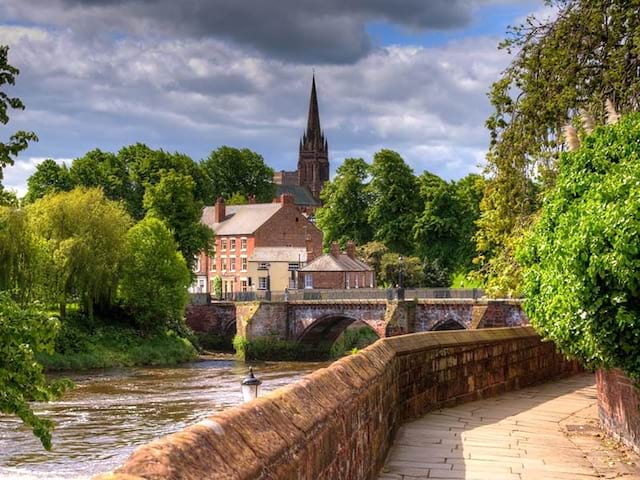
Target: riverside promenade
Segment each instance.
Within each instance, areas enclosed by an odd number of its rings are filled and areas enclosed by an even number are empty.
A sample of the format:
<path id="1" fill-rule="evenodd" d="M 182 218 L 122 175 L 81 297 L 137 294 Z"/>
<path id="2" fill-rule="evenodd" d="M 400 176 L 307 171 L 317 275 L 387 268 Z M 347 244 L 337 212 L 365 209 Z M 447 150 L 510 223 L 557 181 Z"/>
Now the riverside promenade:
<path id="1" fill-rule="evenodd" d="M 399 430 L 378 480 L 456 479 L 519 480 L 533 480 L 613 478 L 640 479 L 640 470 L 637 456 L 604 436 L 598 426 L 595 380 L 592 374 L 583 374 L 557 381 L 507 393 L 494 398 L 469 403 L 428 413 L 418 420 L 404 424 Z"/>

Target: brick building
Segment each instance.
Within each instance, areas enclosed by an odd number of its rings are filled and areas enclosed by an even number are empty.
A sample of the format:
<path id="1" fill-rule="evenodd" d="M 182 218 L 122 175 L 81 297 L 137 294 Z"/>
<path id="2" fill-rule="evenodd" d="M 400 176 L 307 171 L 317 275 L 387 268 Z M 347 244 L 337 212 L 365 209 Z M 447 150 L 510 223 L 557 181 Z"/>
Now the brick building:
<path id="1" fill-rule="evenodd" d="M 297 171 L 281 171 L 274 174 L 273 182 L 276 186 L 277 195 L 286 194 L 291 194 L 297 207 L 307 214 L 313 214 L 315 209 L 321 206 L 320 195 L 325 182 L 329 180 L 328 142 L 321 130 L 317 94 L 316 90 L 315 77 L 313 77 L 309 105 L 307 128 L 300 141 Z"/>
<path id="2" fill-rule="evenodd" d="M 316 258 L 300 270 L 299 277 L 300 286 L 305 288 L 324 289 L 375 288 L 376 284 L 375 272 L 373 268 L 356 257 L 354 242 L 348 242 L 346 252 L 342 253 L 338 245 L 335 241 L 331 247 L 331 252 Z"/>
<path id="3" fill-rule="evenodd" d="M 200 254 L 195 267 L 196 280 L 190 291 L 195 292 L 214 292 L 213 283 L 216 276 L 221 277 L 223 294 L 267 289 L 266 280 L 269 276 L 272 283 L 288 285 L 291 274 L 289 268 L 297 270 L 306 259 L 307 252 L 322 252 L 322 232 L 296 208 L 292 195 L 282 195 L 271 203 L 226 206 L 222 197 L 214 205 L 203 208 L 202 221 L 215 232 L 215 249 L 209 256 L 205 251 Z M 291 259 L 300 257 L 300 261 L 286 261 L 288 269 L 282 272 L 278 264 L 272 269 L 268 260 L 259 261 L 259 256 L 265 253 L 265 248 L 276 248 L 287 253 L 283 258 Z M 255 268 L 250 269 L 251 260 L 258 261 Z M 303 249 L 306 255 L 301 255 Z"/>

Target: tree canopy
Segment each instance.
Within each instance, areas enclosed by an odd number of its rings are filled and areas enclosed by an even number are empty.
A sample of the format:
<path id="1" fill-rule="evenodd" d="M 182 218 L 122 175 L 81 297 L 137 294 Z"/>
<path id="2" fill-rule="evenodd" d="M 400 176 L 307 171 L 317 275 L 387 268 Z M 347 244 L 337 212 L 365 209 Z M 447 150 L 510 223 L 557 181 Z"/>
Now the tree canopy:
<path id="1" fill-rule="evenodd" d="M 28 190 L 25 198 L 25 202 L 32 203 L 50 193 L 54 193 L 68 191 L 73 188 L 73 184 L 67 168 L 64 164 L 60 165 L 51 159 L 47 159 L 36 166 L 36 171 L 27 179 Z"/>

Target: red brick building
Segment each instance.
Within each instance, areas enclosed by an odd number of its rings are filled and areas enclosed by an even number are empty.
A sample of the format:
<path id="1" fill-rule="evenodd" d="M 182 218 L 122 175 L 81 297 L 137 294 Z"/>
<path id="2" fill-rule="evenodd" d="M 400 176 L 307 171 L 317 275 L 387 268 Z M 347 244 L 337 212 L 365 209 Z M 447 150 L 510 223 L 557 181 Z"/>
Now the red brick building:
<path id="1" fill-rule="evenodd" d="M 305 288 L 322 289 L 376 288 L 376 278 L 374 269 L 366 263 L 357 258 L 355 252 L 355 246 L 354 242 L 348 242 L 346 252 L 342 253 L 338 244 L 334 242 L 331 247 L 331 252 L 316 258 L 300 270 L 299 284 Z"/>
<path id="2" fill-rule="evenodd" d="M 254 278 L 250 275 L 249 260 L 253 255 L 256 248 L 262 247 L 305 248 L 309 256 L 322 250 L 322 232 L 295 207 L 292 195 L 282 195 L 272 203 L 227 206 L 222 198 L 213 206 L 203 208 L 202 222 L 215 232 L 215 251 L 208 255 L 205 251 L 200 254 L 194 270 L 197 276 L 195 284 L 191 288 L 191 292 L 214 292 L 213 283 L 216 276 L 221 277 L 223 294 L 264 289 L 264 275 Z M 300 263 L 297 268 L 303 267 Z"/>

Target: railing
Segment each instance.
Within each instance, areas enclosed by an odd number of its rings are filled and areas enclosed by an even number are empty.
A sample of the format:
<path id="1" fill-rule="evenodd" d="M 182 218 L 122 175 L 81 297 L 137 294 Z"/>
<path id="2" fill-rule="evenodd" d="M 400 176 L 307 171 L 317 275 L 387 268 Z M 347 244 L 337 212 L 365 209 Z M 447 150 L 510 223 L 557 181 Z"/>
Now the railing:
<path id="1" fill-rule="evenodd" d="M 252 301 L 287 301 L 338 300 L 363 300 L 434 299 L 477 299 L 484 296 L 484 289 L 463 289 L 441 288 L 417 289 L 353 289 L 305 289 L 281 291 L 272 291 L 260 290 L 256 291 L 227 293 L 218 298 L 211 296 L 212 301 L 231 301 L 235 302 Z M 192 303 L 203 304 L 200 296 L 209 294 L 192 294 Z"/>

